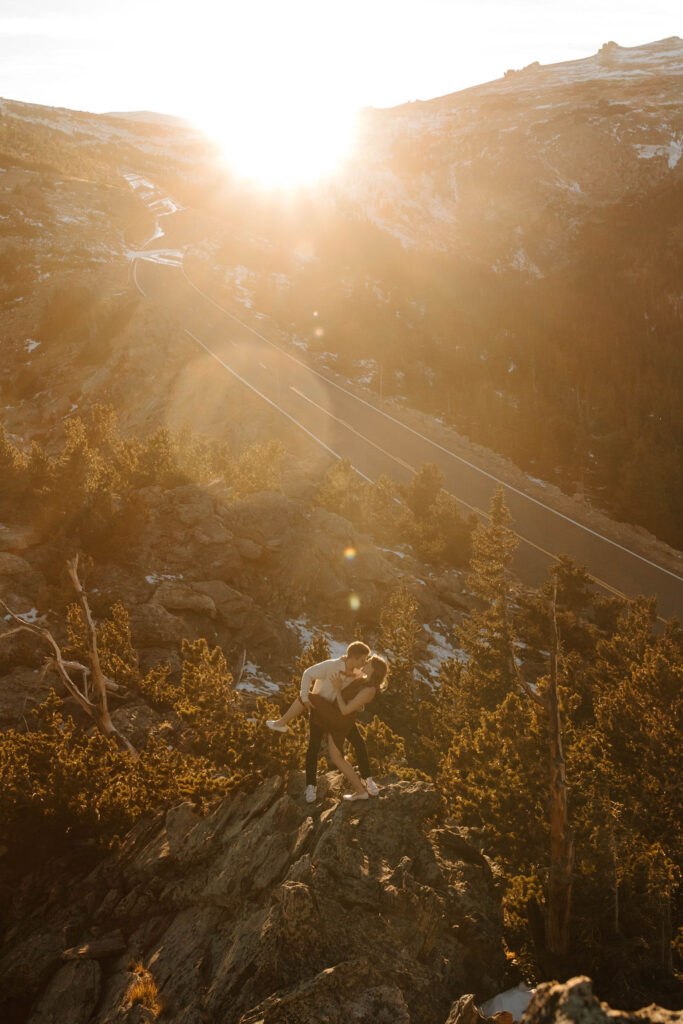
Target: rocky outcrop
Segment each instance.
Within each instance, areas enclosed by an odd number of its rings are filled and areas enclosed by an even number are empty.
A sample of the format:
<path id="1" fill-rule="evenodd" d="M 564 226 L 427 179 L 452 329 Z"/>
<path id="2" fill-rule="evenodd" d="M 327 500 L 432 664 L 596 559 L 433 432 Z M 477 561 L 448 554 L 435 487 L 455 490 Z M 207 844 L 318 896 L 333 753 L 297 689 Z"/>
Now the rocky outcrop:
<path id="1" fill-rule="evenodd" d="M 38 529 L 32 525 L 24 523 L 14 524 L 11 526 L 0 523 L 0 551 L 23 551 L 33 546 L 39 542 L 40 536 Z"/>
<path id="2" fill-rule="evenodd" d="M 62 1024 L 66 1019 L 65 1010 L 68 1006 L 69 1020 L 73 1022 L 85 1022 L 90 1018 L 99 997 L 101 980 L 101 969 L 97 961 L 87 960 L 81 963 L 76 962 L 68 963 L 58 970 L 29 1018 L 29 1024 Z"/>
<path id="3" fill-rule="evenodd" d="M 0 684 L 0 730 L 12 727 L 21 728 L 25 719 L 32 709 L 36 707 L 45 700 L 54 684 L 54 679 L 45 679 L 39 669 L 17 668 L 2 677 Z"/>
<path id="4" fill-rule="evenodd" d="M 203 818 L 187 803 L 133 829 L 121 848 L 82 879 L 54 878 L 37 905 L 35 879 L 28 879 L 15 898 L 0 967 L 0 1017 L 11 1020 L 82 1022 L 92 1024 L 149 1019 L 130 995 L 143 970 L 169 1022 L 219 1021 L 223 1024 L 317 1024 L 321 1021 L 443 1024 L 454 1001 L 465 991 L 483 998 L 499 990 L 505 973 L 500 927 L 500 909 L 488 863 L 454 829 L 438 824 L 441 804 L 433 786 L 389 778 L 377 799 L 358 804 L 339 800 L 340 777 L 331 774 L 320 779 L 321 802 L 311 806 L 302 801 L 303 777 L 270 778 L 251 793 L 239 792 Z"/>
<path id="5" fill-rule="evenodd" d="M 211 645 L 221 645 L 233 670 L 243 663 L 259 666 L 260 674 L 248 673 L 242 684 L 258 693 L 270 688 L 269 679 L 287 679 L 302 646 L 299 626 L 334 622 L 337 628 L 336 641 L 351 636 L 358 619 L 372 631 L 378 627 L 380 612 L 402 577 L 418 601 L 421 621 L 437 623 L 441 636 L 448 636 L 462 611 L 462 576 L 455 571 L 426 577 L 425 568 L 408 555 L 377 548 L 369 537 L 356 533 L 347 519 L 318 507 L 311 508 L 279 492 L 260 492 L 239 500 L 222 483 L 214 486 L 185 485 L 164 491 L 159 486 L 141 488 L 136 495 L 144 514 L 130 559 L 94 565 L 85 580 L 94 616 L 104 619 L 118 600 L 129 612 L 133 640 L 143 673 L 159 662 L 168 662 L 174 674 L 180 669 L 182 641 L 205 637 Z M 45 624 L 59 640 L 64 634 L 63 616 L 46 610 L 55 604 L 55 566 L 48 544 L 20 547 L 29 536 L 5 526 L 0 532 L 6 543 L 20 545 L 14 551 L 0 543 L 0 595 L 14 611 L 34 617 L 46 612 Z M 3 646 L 0 673 L 40 664 L 41 651 L 30 657 L 17 645 Z M 356 555 L 345 557 L 350 547 Z M 424 633 L 425 646 L 432 640 Z M 434 652 L 425 650 L 427 660 Z"/>
<path id="6" fill-rule="evenodd" d="M 462 996 L 453 1004 L 445 1024 L 492 1024 L 513 1024 L 513 1015 L 508 1011 L 500 1011 L 488 1017 L 477 1007 L 473 993 Z"/>
<path id="7" fill-rule="evenodd" d="M 22 614 L 30 613 L 38 600 L 38 595 L 42 596 L 45 585 L 45 580 L 41 573 L 36 571 L 25 557 L 6 549 L 2 550 L 1 542 L 8 544 L 13 537 L 19 544 L 22 538 L 13 531 L 1 531 L 0 536 L 0 597 L 12 610 Z"/>
<path id="8" fill-rule="evenodd" d="M 243 595 L 254 603 L 248 614 L 253 619 L 258 612 L 265 615 L 299 616 L 309 605 L 326 619 L 348 619 L 350 593 L 360 596 L 360 619 L 374 625 L 388 591 L 396 585 L 404 567 L 398 566 L 344 518 L 318 507 L 308 509 L 279 492 L 259 492 L 237 502 L 229 490 L 184 486 L 165 493 L 151 487 L 143 493 L 149 516 L 140 543 L 158 562 L 154 552 L 163 553 L 165 561 L 157 570 L 161 582 L 151 599 L 173 612 L 200 611 L 216 619 L 216 610 L 228 628 L 244 628 L 235 622 L 235 594 Z M 427 588 L 416 586 L 415 591 L 425 614 L 433 615 L 439 602 Z M 344 554 L 351 544 L 357 552 L 351 561 Z M 224 595 L 214 593 L 222 584 L 231 589 Z M 204 599 L 211 598 L 217 608 Z"/>
<path id="9" fill-rule="evenodd" d="M 605 1003 L 600 1002 L 594 994 L 591 980 L 587 977 L 575 977 L 563 984 L 555 982 L 546 983 L 539 986 L 523 1018 L 524 1024 L 644 1024 L 683 1024 L 683 1011 L 670 1011 L 654 1005 L 632 1012 L 613 1010 Z"/>

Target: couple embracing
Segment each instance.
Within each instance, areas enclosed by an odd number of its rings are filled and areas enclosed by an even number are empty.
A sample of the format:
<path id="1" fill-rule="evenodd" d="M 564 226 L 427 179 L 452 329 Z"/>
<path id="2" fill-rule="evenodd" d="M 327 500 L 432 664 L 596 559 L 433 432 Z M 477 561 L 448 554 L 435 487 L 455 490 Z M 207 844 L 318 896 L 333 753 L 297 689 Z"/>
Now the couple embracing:
<path id="1" fill-rule="evenodd" d="M 371 652 L 366 643 L 355 641 L 349 645 L 343 657 L 324 661 L 305 670 L 302 676 L 300 694 L 281 718 L 266 723 L 271 730 L 286 733 L 291 720 L 306 710 L 309 712 L 309 742 L 306 758 L 306 802 L 314 802 L 317 796 L 316 784 L 318 755 L 322 737 L 326 737 L 330 760 L 346 776 L 355 791 L 343 797 L 347 800 L 365 800 L 378 794 L 378 788 L 373 779 L 365 743 L 356 723 L 356 714 L 387 686 L 388 665 L 385 659 Z M 343 749 L 347 738 L 356 752 L 361 775 L 359 776 L 344 756 Z"/>

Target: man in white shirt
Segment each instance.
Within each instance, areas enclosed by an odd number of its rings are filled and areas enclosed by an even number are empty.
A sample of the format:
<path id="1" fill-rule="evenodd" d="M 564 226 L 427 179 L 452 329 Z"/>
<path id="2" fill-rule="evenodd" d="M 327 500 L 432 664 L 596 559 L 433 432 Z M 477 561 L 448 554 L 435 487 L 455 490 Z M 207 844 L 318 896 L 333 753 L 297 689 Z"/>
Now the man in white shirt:
<path id="1" fill-rule="evenodd" d="M 311 706 L 308 698 L 310 691 L 332 701 L 335 697 L 334 678 L 347 678 L 349 683 L 360 674 L 370 654 L 370 648 L 363 641 L 355 641 L 348 646 L 345 656 L 340 658 L 330 659 L 312 666 L 305 670 L 302 676 L 299 696 L 280 719 L 267 721 L 267 725 L 272 731 L 288 732 L 288 722 Z M 305 798 L 308 803 L 314 802 L 317 796 L 316 780 L 319 749 L 323 734 L 322 728 L 309 720 L 309 742 L 306 758 L 306 785 Z M 375 796 L 380 792 L 372 777 L 366 745 L 356 725 L 348 732 L 348 738 L 356 753 L 361 776 L 370 795 Z"/>

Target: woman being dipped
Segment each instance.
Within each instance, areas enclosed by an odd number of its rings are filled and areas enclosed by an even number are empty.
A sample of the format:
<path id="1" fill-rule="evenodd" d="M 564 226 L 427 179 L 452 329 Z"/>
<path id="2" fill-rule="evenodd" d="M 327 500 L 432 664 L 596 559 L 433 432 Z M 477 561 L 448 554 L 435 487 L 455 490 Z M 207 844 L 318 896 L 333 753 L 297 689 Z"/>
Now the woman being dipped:
<path id="1" fill-rule="evenodd" d="M 360 778 L 343 755 L 344 742 L 349 732 L 355 724 L 357 713 L 376 696 L 378 691 L 385 691 L 387 684 L 388 664 L 384 658 L 375 654 L 368 660 L 360 677 L 346 686 L 346 681 L 340 678 L 334 679 L 335 699 L 330 701 L 313 692 L 308 695 L 312 706 L 311 717 L 323 730 L 327 737 L 329 755 L 332 762 L 346 777 L 354 788 L 354 794 L 345 794 L 344 799 L 351 800 L 369 799 L 369 795 Z"/>

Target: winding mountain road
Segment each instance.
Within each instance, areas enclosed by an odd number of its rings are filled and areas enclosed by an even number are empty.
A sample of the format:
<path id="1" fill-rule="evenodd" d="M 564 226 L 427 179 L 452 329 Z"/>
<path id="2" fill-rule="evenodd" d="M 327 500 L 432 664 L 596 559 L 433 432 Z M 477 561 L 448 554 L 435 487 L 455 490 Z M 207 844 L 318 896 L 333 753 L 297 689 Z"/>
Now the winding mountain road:
<path id="1" fill-rule="evenodd" d="M 335 457 L 347 457 L 362 476 L 372 481 L 384 473 L 401 482 L 408 482 L 417 468 L 426 461 L 436 463 L 444 473 L 447 488 L 464 508 L 482 514 L 488 507 L 495 485 L 502 482 L 520 541 L 515 568 L 528 583 L 540 583 L 550 562 L 564 552 L 586 567 L 599 587 L 618 596 L 656 595 L 661 617 L 683 616 L 683 577 L 584 525 L 498 478 L 382 409 L 374 397 L 362 398 L 265 337 L 205 294 L 190 280 L 183 265 L 183 249 L 190 242 L 188 220 L 179 207 L 143 178 L 128 174 L 126 179 L 156 217 L 156 231 L 141 250 L 132 255 L 132 273 L 141 295 L 172 306 L 188 337 L 225 371 L 248 388 Z M 162 237 L 167 246 L 158 247 Z"/>

